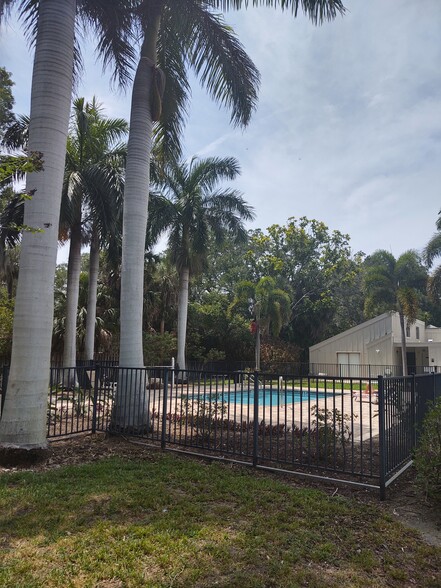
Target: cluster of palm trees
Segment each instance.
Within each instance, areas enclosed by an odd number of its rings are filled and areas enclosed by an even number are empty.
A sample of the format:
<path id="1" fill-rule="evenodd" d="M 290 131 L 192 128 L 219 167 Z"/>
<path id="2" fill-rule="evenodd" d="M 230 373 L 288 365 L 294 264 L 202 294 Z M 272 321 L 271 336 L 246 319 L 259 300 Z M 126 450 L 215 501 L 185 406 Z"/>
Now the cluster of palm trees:
<path id="1" fill-rule="evenodd" d="M 15 309 L 13 344 L 8 390 L 0 427 L 0 445 L 28 448 L 45 446 L 46 403 L 53 317 L 53 288 L 73 77 L 79 46 L 75 33 L 80 22 L 92 30 L 105 65 L 114 64 L 114 75 L 123 85 L 128 83 L 133 68 L 132 104 L 126 162 L 122 231 L 120 363 L 128 367 L 142 366 L 142 323 L 144 254 L 147 223 L 151 151 L 154 125 L 164 157 L 172 151 L 179 155 L 180 135 L 185 119 L 189 96 L 188 68 L 192 68 L 213 98 L 230 109 L 232 123 L 246 126 L 257 101 L 258 72 L 222 15 L 214 13 L 216 9 L 240 8 L 248 3 L 244 0 L 125 0 L 0 0 L 0 21 L 14 5 L 18 6 L 35 46 L 32 86 L 28 150 L 43 153 L 44 172 L 27 174 L 26 191 L 34 196 L 25 205 L 24 224 L 37 230 L 23 233 Z M 255 0 L 254 4 L 274 4 L 297 11 L 300 5 L 314 22 L 333 18 L 344 10 L 341 0 L 319 0 L 306 2 L 298 0 Z M 135 48 L 140 40 L 139 56 Z M 164 93 L 164 78 L 168 81 Z"/>

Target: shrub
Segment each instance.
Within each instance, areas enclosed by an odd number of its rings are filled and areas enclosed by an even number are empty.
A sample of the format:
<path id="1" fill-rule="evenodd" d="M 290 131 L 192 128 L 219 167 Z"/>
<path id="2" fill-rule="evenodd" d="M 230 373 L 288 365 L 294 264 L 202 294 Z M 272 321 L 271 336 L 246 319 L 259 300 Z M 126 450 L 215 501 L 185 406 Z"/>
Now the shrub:
<path id="1" fill-rule="evenodd" d="M 144 335 L 144 361 L 147 366 L 169 365 L 172 357 L 176 356 L 177 344 L 176 337 L 172 334 L 167 332 L 162 334 L 152 333 L 148 333 Z"/>
<path id="2" fill-rule="evenodd" d="M 423 428 L 419 443 L 415 452 L 414 461 L 417 471 L 417 479 L 424 490 L 426 495 L 441 501 L 441 397 L 435 401 L 424 420 Z"/>
<path id="3" fill-rule="evenodd" d="M 336 407 L 332 410 L 320 408 L 316 405 L 311 408 L 311 414 L 313 418 L 311 425 L 311 434 L 315 441 L 318 451 L 318 458 L 326 460 L 332 456 L 339 446 L 341 448 L 346 461 L 346 445 L 351 439 L 352 433 L 348 423 L 351 417 L 346 414 L 342 414 Z"/>
<path id="4" fill-rule="evenodd" d="M 8 298 L 7 293 L 5 288 L 0 288 L 0 358 L 8 358 L 11 352 L 12 344 L 13 315 L 14 313 L 14 302 Z"/>

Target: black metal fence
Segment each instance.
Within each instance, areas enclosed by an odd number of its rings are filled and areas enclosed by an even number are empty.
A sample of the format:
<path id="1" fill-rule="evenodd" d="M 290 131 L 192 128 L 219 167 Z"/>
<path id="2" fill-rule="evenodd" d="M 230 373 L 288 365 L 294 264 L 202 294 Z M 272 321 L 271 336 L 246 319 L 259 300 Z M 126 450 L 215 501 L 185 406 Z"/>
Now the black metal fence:
<path id="1" fill-rule="evenodd" d="M 88 431 L 102 431 L 133 436 L 172 449 L 227 459 L 261 468 L 287 471 L 301 475 L 379 489 L 383 499 L 387 486 L 411 464 L 412 455 L 429 402 L 441 395 L 441 373 L 420 376 L 377 378 L 342 378 L 323 376 L 296 377 L 291 375 L 242 372 L 220 373 L 197 370 L 177 371 L 162 367 L 139 369 L 119 367 L 108 363 L 69 368 L 51 368 L 48 402 L 48 438 L 55 438 Z"/>
<path id="2" fill-rule="evenodd" d="M 402 376 L 402 367 L 398 365 L 372 364 L 360 364 L 356 365 L 350 364 L 323 363 L 309 362 L 304 363 L 286 362 L 273 362 L 262 362 L 261 367 L 262 371 L 275 373 L 276 372 L 293 376 L 301 377 L 306 376 L 322 376 L 350 378 L 375 378 L 381 375 L 387 377 L 393 377 Z M 245 370 L 252 371 L 255 365 L 253 361 L 243 362 L 221 360 L 220 361 L 202 362 L 188 362 L 188 367 L 193 370 L 198 370 L 222 372 L 243 371 Z M 441 366 L 431 365 L 423 366 L 410 366 L 408 372 L 414 374 L 441 373 Z"/>

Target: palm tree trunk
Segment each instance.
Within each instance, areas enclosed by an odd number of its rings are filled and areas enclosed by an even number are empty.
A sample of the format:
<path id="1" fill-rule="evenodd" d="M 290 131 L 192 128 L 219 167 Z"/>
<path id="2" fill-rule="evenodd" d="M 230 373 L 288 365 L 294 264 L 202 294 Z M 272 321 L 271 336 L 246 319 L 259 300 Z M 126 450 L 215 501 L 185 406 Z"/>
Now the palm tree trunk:
<path id="1" fill-rule="evenodd" d="M 53 317 L 54 280 L 57 254 L 59 216 L 71 99 L 76 0 L 39 0 L 38 27 L 33 73 L 28 151 L 41 151 L 44 162 L 44 172 L 28 174 L 26 185 L 27 192 L 33 195 L 32 199 L 25 202 L 24 224 L 42 232 L 25 232 L 22 241 L 19 276 L 16 296 L 11 365 L 4 410 L 0 424 L 0 445 L 25 449 L 46 447 L 46 432 L 47 402 Z"/>
<path id="2" fill-rule="evenodd" d="M 121 271 L 120 346 L 120 365 L 126 367 L 143 367 L 142 325 L 143 321 L 144 277 L 145 244 L 147 223 L 149 189 L 150 159 L 153 125 L 150 104 L 150 97 L 153 77 L 152 64 L 156 63 L 156 49 L 160 20 L 160 15 L 146 32 L 140 58 L 133 85 L 129 136 L 128 140 L 123 215 L 122 265 Z"/>
<path id="3" fill-rule="evenodd" d="M 405 325 L 404 314 L 399 310 L 400 325 L 401 335 L 401 346 L 402 360 L 403 376 L 408 376 L 407 359 L 407 351 L 406 340 Z"/>
<path id="4" fill-rule="evenodd" d="M 188 311 L 189 285 L 189 268 L 183 268 L 180 273 L 178 300 L 178 316 L 177 339 L 177 362 L 179 370 L 186 370 L 185 350 L 186 340 L 187 321 Z"/>
<path id="5" fill-rule="evenodd" d="M 95 226 L 92 231 L 92 235 L 90 251 L 89 268 L 88 300 L 87 305 L 86 329 L 85 338 L 85 360 L 93 360 L 94 354 L 95 329 L 96 319 L 97 293 L 99 266 L 99 237 Z"/>
<path id="6" fill-rule="evenodd" d="M 77 317 L 79 293 L 79 286 L 81 266 L 81 227 L 80 223 L 75 223 L 72 227 L 71 234 L 67 274 L 67 289 L 66 312 L 66 319 L 64 341 L 63 366 L 70 368 L 75 367 L 76 363 L 76 346 L 77 324 Z M 72 375 L 72 380 L 75 379 L 73 370 Z M 65 384 L 72 385 L 70 381 Z"/>
<path id="7" fill-rule="evenodd" d="M 120 366 L 124 368 L 142 368 L 144 364 L 143 357 L 143 329 L 144 275 L 145 244 L 147 223 L 149 188 L 150 160 L 153 124 L 150 101 L 153 77 L 153 67 L 156 62 L 156 48 L 160 23 L 160 7 L 149 20 L 133 85 L 129 134 L 127 152 L 123 215 L 123 230 L 120 313 Z M 119 373 L 118 388 L 111 425 L 113 429 L 139 431 L 149 426 L 149 406 L 145 372 L 121 369 Z"/>

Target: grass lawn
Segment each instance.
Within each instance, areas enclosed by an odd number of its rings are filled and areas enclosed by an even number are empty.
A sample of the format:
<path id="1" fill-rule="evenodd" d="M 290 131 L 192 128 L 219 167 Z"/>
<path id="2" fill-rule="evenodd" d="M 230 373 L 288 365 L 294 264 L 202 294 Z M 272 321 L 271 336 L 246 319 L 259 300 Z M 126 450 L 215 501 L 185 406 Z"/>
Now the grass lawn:
<path id="1" fill-rule="evenodd" d="M 0 475 L 0 586 L 4 588 L 61 587 L 65 588 L 200 587 L 222 586 L 227 587 L 367 587 L 402 586 L 441 587 L 441 549 L 428 546 L 412 531 L 400 525 L 377 506 L 299 486 L 293 483 L 245 469 L 152 451 L 142 459 L 113 457 L 99 461 L 44 471 L 5 472 Z"/>

